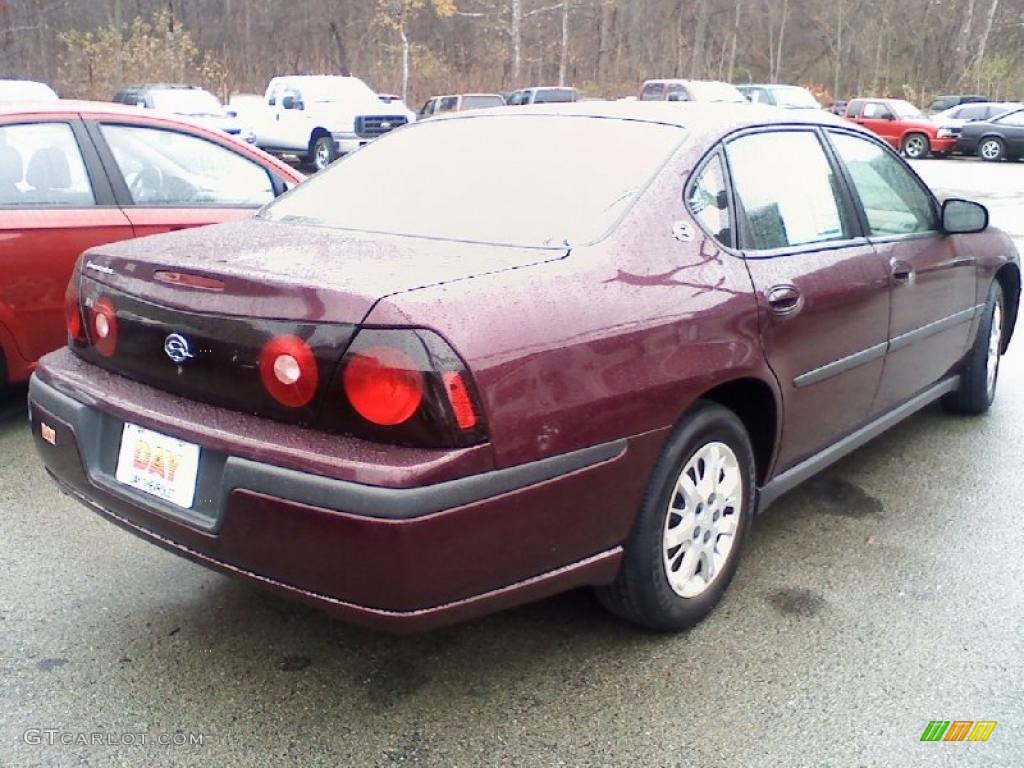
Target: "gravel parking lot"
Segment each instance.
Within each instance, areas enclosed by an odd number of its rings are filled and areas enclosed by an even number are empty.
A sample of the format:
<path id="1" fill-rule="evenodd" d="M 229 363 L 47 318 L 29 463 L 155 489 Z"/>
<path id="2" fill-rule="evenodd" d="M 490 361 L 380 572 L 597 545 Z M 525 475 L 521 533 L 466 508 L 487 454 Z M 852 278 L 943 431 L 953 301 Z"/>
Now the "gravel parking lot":
<path id="1" fill-rule="evenodd" d="M 918 415 L 778 502 L 756 525 L 741 570 L 721 606 L 708 621 L 686 635 L 664 636 L 642 633 L 609 617 L 585 591 L 431 634 L 400 638 L 366 633 L 187 563 L 130 536 L 56 492 L 34 457 L 20 390 L 0 404 L 0 766 L 500 765 L 505 766 L 1024 766 L 1024 530 L 1020 524 L 1024 479 L 1020 443 L 1024 428 L 1024 336 L 1004 361 L 998 404 L 987 417 L 953 418 L 934 408 Z M 989 203 L 994 223 L 1013 231 L 1024 250 L 1024 165 L 947 160 L 918 162 L 917 168 L 936 188 Z M 986 743 L 920 743 L 921 731 L 933 720 L 998 720 Z"/>

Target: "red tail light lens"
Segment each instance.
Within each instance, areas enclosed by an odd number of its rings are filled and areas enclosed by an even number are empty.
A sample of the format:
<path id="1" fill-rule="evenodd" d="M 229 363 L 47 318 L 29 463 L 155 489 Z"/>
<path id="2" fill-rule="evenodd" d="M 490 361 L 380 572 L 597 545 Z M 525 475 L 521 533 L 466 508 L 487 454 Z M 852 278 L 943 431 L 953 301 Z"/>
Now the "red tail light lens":
<path id="1" fill-rule="evenodd" d="M 77 342 L 84 341 L 83 327 L 81 310 L 79 300 L 79 295 L 76 286 L 76 276 L 73 276 L 66 290 L 64 304 L 65 318 L 67 333 L 70 339 Z"/>
<path id="2" fill-rule="evenodd" d="M 307 343 L 296 336 L 286 335 L 273 338 L 262 349 L 259 358 L 259 368 L 261 379 L 266 390 L 276 401 L 287 407 L 294 408 L 303 407 L 311 402 L 316 393 L 319 381 L 319 372 L 315 355 Z"/>
<path id="3" fill-rule="evenodd" d="M 383 426 L 394 426 L 408 421 L 421 405 L 424 394 L 423 375 L 411 358 L 399 349 L 381 346 L 375 346 L 361 351 L 350 359 L 343 374 L 343 381 L 345 393 L 356 412 L 371 423 Z"/>
<path id="4" fill-rule="evenodd" d="M 425 329 L 364 328 L 356 333 L 328 390 L 328 399 L 320 415 L 320 423 L 329 430 L 352 434 L 365 439 L 429 448 L 449 448 L 469 446 L 486 440 L 487 436 L 472 379 L 464 363 L 443 338 Z"/>
<path id="5" fill-rule="evenodd" d="M 89 311 L 89 328 L 93 346 L 99 354 L 105 357 L 112 357 L 116 351 L 118 328 L 116 313 L 113 305 L 109 298 L 103 297 L 94 302 Z"/>

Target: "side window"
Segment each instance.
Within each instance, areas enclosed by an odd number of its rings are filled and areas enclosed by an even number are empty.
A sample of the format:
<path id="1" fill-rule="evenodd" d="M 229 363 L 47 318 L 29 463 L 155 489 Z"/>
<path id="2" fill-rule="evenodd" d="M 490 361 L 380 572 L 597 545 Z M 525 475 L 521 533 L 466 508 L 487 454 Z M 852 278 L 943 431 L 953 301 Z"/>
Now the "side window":
<path id="1" fill-rule="evenodd" d="M 847 116 L 855 118 L 860 118 L 863 112 L 864 102 L 854 101 L 849 104 L 847 108 Z"/>
<path id="2" fill-rule="evenodd" d="M 267 96 L 267 106 L 275 106 L 277 99 L 277 89 L 271 89 Z"/>
<path id="3" fill-rule="evenodd" d="M 844 134 L 832 133 L 831 138 L 837 152 L 848 171 L 866 214 L 871 234 L 876 236 L 897 235 L 930 232 L 938 229 L 937 217 L 931 198 L 900 160 L 882 146 L 862 138 Z"/>
<path id="4" fill-rule="evenodd" d="M 665 99 L 664 95 L 665 87 L 663 83 L 648 83 L 643 89 L 640 98 L 641 101 L 655 101 Z"/>
<path id="5" fill-rule="evenodd" d="M 687 101 L 691 100 L 687 90 L 683 84 L 673 83 L 666 86 L 666 99 L 672 101 Z"/>
<path id="6" fill-rule="evenodd" d="M 721 244 L 731 247 L 733 239 L 724 169 L 720 153 L 716 153 L 703 167 L 691 187 L 687 199 L 687 204 L 692 214 Z"/>
<path id="7" fill-rule="evenodd" d="M 1024 126 L 1024 110 L 1014 112 L 998 119 L 996 122 L 1001 125 L 1014 126 Z"/>
<path id="8" fill-rule="evenodd" d="M 0 206 L 37 207 L 56 208 L 95 206 L 95 197 L 78 144 L 70 125 L 66 123 L 32 123 L 0 127 Z"/>
<path id="9" fill-rule="evenodd" d="M 270 174 L 256 163 L 221 145 L 196 136 L 169 130 L 133 126 L 106 124 L 100 129 L 114 156 L 134 203 L 138 205 L 241 206 L 258 206 L 271 201 L 275 197 Z"/>
<path id="10" fill-rule="evenodd" d="M 746 217 L 742 247 L 746 249 L 766 250 L 846 239 L 850 238 L 850 228 L 844 221 L 837 180 L 816 134 L 809 131 L 777 131 L 746 135 L 730 142 L 727 149 L 734 188 Z"/>
<path id="11" fill-rule="evenodd" d="M 875 102 L 869 102 L 864 105 L 863 114 L 863 119 L 885 119 L 892 114 L 891 113 L 888 107 L 883 104 Z"/>
<path id="12" fill-rule="evenodd" d="M 439 113 L 444 112 L 448 112 L 457 110 L 458 104 L 458 96 L 449 96 L 441 99 L 437 111 Z"/>
<path id="13" fill-rule="evenodd" d="M 989 108 L 985 106 L 981 106 L 971 105 L 958 110 L 956 117 L 960 119 L 971 120 L 978 120 L 985 119 L 989 112 Z"/>

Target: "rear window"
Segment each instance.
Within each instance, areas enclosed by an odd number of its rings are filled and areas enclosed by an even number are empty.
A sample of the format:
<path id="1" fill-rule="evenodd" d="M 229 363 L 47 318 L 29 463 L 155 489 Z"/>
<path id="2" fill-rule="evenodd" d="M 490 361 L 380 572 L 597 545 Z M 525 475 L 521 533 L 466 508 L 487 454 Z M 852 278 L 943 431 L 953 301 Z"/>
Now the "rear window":
<path id="1" fill-rule="evenodd" d="M 575 89 L 567 88 L 549 88 L 545 89 L 538 89 L 535 94 L 534 103 L 552 103 L 573 102 L 577 100 L 577 94 Z"/>
<path id="2" fill-rule="evenodd" d="M 329 170 L 308 180 L 263 210 L 262 217 L 280 221 L 290 220 L 343 229 L 532 247 L 556 247 L 593 242 L 604 236 L 619 220 L 682 141 L 686 132 L 679 127 L 645 122 L 557 115 L 499 115 L 425 122 L 391 133 L 336 163 Z M 516 173 L 505 173 L 508 147 L 515 147 Z"/>
<path id="3" fill-rule="evenodd" d="M 504 100 L 498 95 L 468 95 L 463 97 L 463 109 L 487 108 L 501 106 L 505 104 Z"/>

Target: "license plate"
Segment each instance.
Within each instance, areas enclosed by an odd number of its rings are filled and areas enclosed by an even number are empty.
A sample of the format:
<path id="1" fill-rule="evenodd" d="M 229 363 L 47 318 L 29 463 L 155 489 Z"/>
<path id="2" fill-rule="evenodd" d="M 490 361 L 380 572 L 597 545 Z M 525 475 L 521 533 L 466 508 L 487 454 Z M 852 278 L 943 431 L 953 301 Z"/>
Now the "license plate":
<path id="1" fill-rule="evenodd" d="M 200 447 L 196 445 L 131 424 L 125 423 L 123 430 L 116 472 L 117 481 L 155 496 L 182 508 L 191 508 L 194 499 L 199 463 Z"/>

